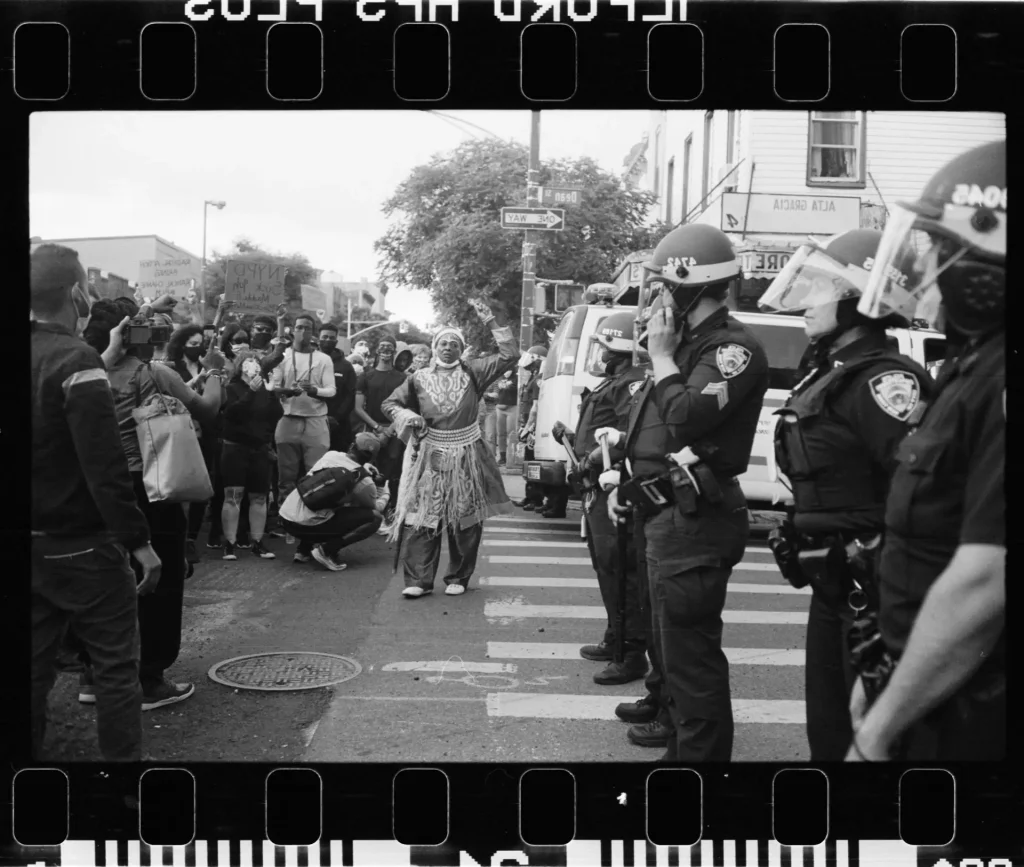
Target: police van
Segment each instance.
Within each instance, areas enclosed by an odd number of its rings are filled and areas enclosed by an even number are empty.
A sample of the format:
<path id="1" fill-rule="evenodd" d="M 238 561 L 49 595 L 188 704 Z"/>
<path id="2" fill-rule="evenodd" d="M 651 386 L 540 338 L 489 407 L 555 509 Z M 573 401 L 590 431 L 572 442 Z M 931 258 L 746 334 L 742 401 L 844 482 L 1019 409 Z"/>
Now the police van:
<path id="1" fill-rule="evenodd" d="M 528 480 L 557 487 L 566 485 L 567 454 L 565 448 L 556 442 L 551 432 L 556 421 L 561 421 L 572 431 L 577 426 L 583 389 L 594 389 L 601 380 L 585 370 L 585 362 L 591 337 L 603 319 L 612 313 L 635 312 L 636 307 L 614 304 L 610 298 L 602 303 L 575 305 L 565 311 L 555 331 L 541 373 L 534 453 L 534 460 L 524 462 L 523 476 Z M 751 509 L 769 509 L 792 503 L 792 495 L 780 477 L 774 458 L 775 411 L 782 407 L 799 378 L 798 370 L 809 345 L 802 316 L 731 311 L 731 315 L 751 328 L 766 349 L 770 368 L 768 390 L 764 399 L 748 469 L 739 479 Z M 913 328 L 888 330 L 890 345 L 936 374 L 946 351 L 944 335 L 930 330 Z"/>

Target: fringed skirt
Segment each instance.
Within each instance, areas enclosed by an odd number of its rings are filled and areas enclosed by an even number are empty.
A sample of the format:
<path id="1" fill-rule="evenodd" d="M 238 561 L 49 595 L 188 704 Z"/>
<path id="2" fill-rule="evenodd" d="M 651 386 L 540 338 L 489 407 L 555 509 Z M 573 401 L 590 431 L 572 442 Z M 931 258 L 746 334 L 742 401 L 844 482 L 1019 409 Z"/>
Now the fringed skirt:
<path id="1" fill-rule="evenodd" d="M 406 448 L 395 519 L 389 537 L 392 542 L 397 539 L 399 530 L 403 524 L 414 531 L 426 528 L 436 530 L 443 526 L 466 528 L 497 514 L 511 514 L 514 510 L 505 491 L 500 472 L 492 453 L 482 438 L 480 427 L 478 422 L 470 427 L 456 430 L 438 430 L 430 427 L 418 447 L 414 438 Z"/>

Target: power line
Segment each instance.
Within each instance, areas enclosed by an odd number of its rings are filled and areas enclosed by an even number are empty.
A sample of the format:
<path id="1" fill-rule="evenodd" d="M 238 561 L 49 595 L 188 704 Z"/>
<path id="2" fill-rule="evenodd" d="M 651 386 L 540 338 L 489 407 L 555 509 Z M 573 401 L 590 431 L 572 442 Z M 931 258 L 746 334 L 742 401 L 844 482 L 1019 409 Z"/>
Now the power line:
<path id="1" fill-rule="evenodd" d="M 470 126 L 500 141 L 504 141 L 501 137 L 481 126 L 470 121 L 450 115 L 448 115 L 436 110 L 427 110 L 428 113 L 436 115 L 442 118 L 448 118 L 456 122 Z"/>

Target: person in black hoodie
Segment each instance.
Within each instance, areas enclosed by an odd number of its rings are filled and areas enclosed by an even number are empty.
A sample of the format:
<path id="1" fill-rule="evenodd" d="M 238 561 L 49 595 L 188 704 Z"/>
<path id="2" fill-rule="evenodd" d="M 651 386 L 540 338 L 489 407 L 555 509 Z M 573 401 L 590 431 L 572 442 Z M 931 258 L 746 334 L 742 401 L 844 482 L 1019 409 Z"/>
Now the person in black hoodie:
<path id="1" fill-rule="evenodd" d="M 275 555 L 265 547 L 262 540 L 267 521 L 267 500 L 270 476 L 268 445 L 273 441 L 275 427 L 282 414 L 281 402 L 266 386 L 255 353 L 247 350 L 235 353 L 235 365 L 226 389 L 222 432 L 221 475 L 224 491 L 222 518 L 225 560 L 236 560 L 235 547 L 243 495 L 247 493 L 249 501 L 248 515 L 253 554 L 264 559 L 274 559 Z"/>

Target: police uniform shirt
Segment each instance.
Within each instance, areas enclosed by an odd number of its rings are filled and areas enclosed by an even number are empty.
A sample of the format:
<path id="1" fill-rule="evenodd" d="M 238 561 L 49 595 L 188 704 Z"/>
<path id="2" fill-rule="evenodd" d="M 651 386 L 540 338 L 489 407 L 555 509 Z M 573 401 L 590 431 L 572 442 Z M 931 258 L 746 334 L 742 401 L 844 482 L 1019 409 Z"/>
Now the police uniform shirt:
<path id="1" fill-rule="evenodd" d="M 604 380 L 592 391 L 583 392 L 574 446 L 574 452 L 578 458 L 583 458 L 597 448 L 596 431 L 604 426 L 620 430 L 625 427 L 633 398 L 643 385 L 646 375 L 643 368 L 630 366 L 619 374 Z"/>
<path id="2" fill-rule="evenodd" d="M 631 415 L 626 444 L 634 475 L 641 477 L 661 474 L 671 467 L 666 455 L 685 446 L 699 446 L 712 435 L 716 453 L 707 462 L 716 475 L 727 477 L 746 473 L 764 396 L 767 390 L 769 366 L 764 348 L 750 330 L 729 315 L 728 309 L 723 307 L 698 324 L 676 351 L 674 360 L 681 373 L 668 376 L 655 386 L 650 379 Z"/>
<path id="3" fill-rule="evenodd" d="M 967 347 L 959 360 L 945 371 L 938 385 L 938 393 L 917 430 L 902 441 L 897 451 L 898 466 L 893 477 L 885 514 L 886 533 L 880 562 L 880 626 L 887 648 L 900 655 L 929 588 L 948 565 L 960 544 L 1006 545 L 1004 474 L 1005 468 L 1005 333 L 998 333 L 979 345 Z M 1002 659 L 1004 652 L 1002 639 L 989 661 Z"/>
<path id="4" fill-rule="evenodd" d="M 907 434 L 910 418 L 933 391 L 933 379 L 911 359 L 889 348 L 884 331 L 872 331 L 831 353 L 827 360 L 797 384 L 780 415 L 776 450 L 779 466 L 788 477 L 795 498 L 795 526 L 804 533 L 881 530 L 890 478 L 896 467 L 896 447 Z"/>

